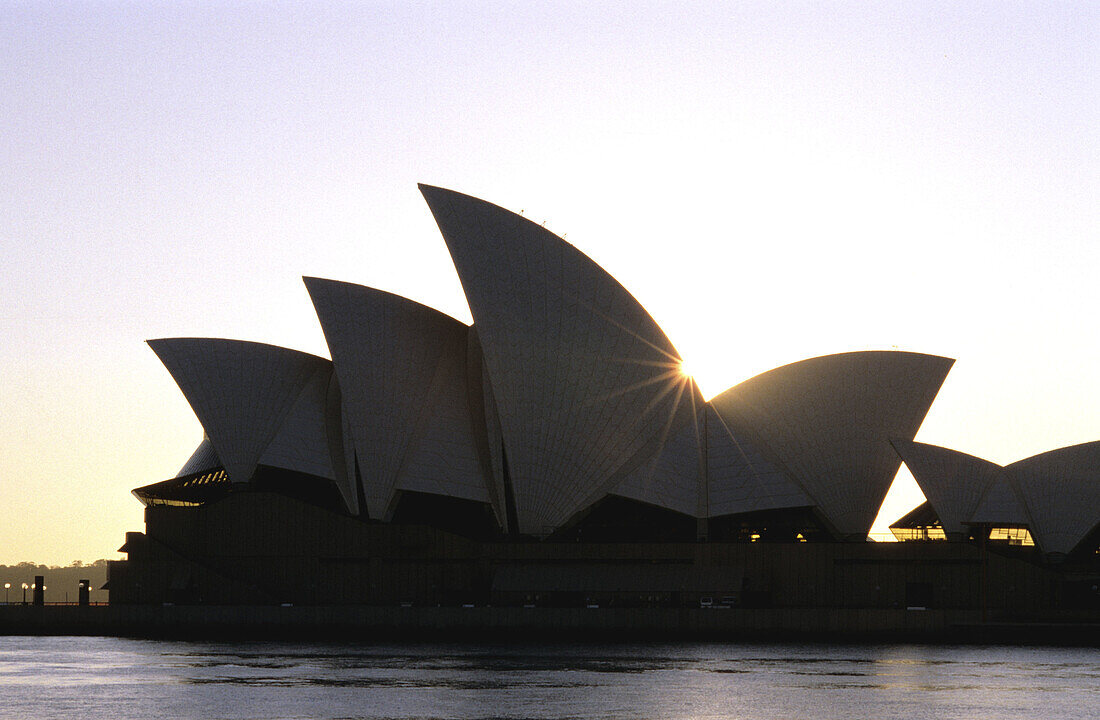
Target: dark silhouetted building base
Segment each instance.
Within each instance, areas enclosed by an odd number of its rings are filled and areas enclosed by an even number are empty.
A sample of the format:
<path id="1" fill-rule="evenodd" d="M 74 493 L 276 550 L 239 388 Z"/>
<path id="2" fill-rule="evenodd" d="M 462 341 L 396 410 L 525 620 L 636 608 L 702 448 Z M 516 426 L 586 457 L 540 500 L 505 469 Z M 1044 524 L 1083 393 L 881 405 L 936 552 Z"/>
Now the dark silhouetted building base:
<path id="1" fill-rule="evenodd" d="M 366 521 L 273 492 L 240 491 L 199 506 L 148 506 L 145 533 L 129 533 L 123 549 L 129 559 L 110 564 L 111 609 L 130 616 L 133 626 L 192 632 L 205 623 L 209 630 L 264 630 L 249 618 L 268 618 L 272 628 L 358 628 L 412 636 L 448 630 L 604 631 L 625 634 L 742 637 L 791 634 L 948 637 L 950 628 L 1044 627 L 1035 623 L 1100 624 L 1100 568 L 1093 553 L 1050 566 L 1035 547 L 938 541 L 885 543 L 684 541 L 685 529 L 673 522 L 662 532 L 672 540 L 638 541 L 635 527 L 618 543 L 597 512 L 589 541 L 582 529 L 557 541 L 485 536 L 478 522 L 470 521 L 468 536 L 455 534 L 464 525 L 452 516 L 448 530 L 417 523 Z"/>

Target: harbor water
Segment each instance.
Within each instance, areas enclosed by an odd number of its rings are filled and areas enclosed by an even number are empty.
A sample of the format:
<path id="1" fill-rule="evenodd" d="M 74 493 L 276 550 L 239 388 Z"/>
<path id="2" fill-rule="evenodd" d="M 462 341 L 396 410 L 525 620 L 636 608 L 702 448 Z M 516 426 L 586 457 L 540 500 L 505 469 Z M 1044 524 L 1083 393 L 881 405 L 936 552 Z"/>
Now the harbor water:
<path id="1" fill-rule="evenodd" d="M 620 718 L 811 718 L 847 720 L 863 718 L 975 718 L 1064 720 L 1100 717 L 1100 650 L 1089 648 L 983 646 L 674 643 L 619 644 L 397 644 L 280 642 L 192 642 L 90 637 L 34 637 L 0 636 L 0 718 L 257 718 L 389 719 Z"/>

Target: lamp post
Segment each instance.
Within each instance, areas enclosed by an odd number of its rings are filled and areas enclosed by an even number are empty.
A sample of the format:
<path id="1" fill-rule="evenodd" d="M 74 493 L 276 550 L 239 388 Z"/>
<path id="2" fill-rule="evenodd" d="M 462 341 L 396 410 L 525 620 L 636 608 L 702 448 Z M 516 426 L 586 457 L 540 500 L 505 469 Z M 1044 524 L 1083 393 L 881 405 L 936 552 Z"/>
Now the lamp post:
<path id="1" fill-rule="evenodd" d="M 11 585 L 10 582 L 4 584 L 5 592 L 5 605 L 9 605 L 9 593 Z"/>
<path id="2" fill-rule="evenodd" d="M 28 584 L 24 582 L 22 585 L 23 594 L 22 603 L 24 605 L 26 605 L 26 592 L 28 588 Z"/>

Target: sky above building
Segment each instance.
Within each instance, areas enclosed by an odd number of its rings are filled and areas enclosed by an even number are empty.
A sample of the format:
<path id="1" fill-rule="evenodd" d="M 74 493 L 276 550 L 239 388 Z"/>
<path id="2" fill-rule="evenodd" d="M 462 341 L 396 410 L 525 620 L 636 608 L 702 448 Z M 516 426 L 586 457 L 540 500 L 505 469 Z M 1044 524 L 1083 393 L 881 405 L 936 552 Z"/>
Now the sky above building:
<path id="1" fill-rule="evenodd" d="M 0 563 L 113 559 L 126 531 L 144 528 L 131 488 L 172 477 L 200 440 L 202 428 L 144 339 L 169 336 L 217 336 L 262 341 L 329 356 L 301 275 L 333 278 L 393 291 L 470 322 L 454 266 L 415 183 L 425 182 L 485 198 L 548 227 L 597 261 L 637 297 L 676 345 L 707 396 L 778 365 L 826 353 L 896 348 L 958 359 L 917 437 L 1003 464 L 1056 447 L 1100 439 L 1100 232 L 1100 9 L 1088 3 L 537 3 L 8 3 L 0 20 Z M 875 527 L 879 532 L 923 498 L 903 468 Z"/>

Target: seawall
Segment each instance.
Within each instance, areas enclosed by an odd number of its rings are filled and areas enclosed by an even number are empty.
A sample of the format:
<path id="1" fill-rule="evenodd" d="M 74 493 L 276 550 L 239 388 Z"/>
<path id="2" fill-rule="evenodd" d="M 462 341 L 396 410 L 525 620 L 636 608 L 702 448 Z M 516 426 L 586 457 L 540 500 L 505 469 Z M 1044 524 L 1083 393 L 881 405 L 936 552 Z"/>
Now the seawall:
<path id="1" fill-rule="evenodd" d="M 0 605 L 0 635 L 85 635 L 188 638 L 282 638 L 396 640 L 482 639 L 500 641 L 527 639 L 594 639 L 618 641 L 646 640 L 799 641 L 1061 644 L 1100 646 L 1100 623 L 983 623 L 976 611 L 870 609 L 557 608 L 297 606 L 162 606 L 108 605 L 87 607 Z"/>

